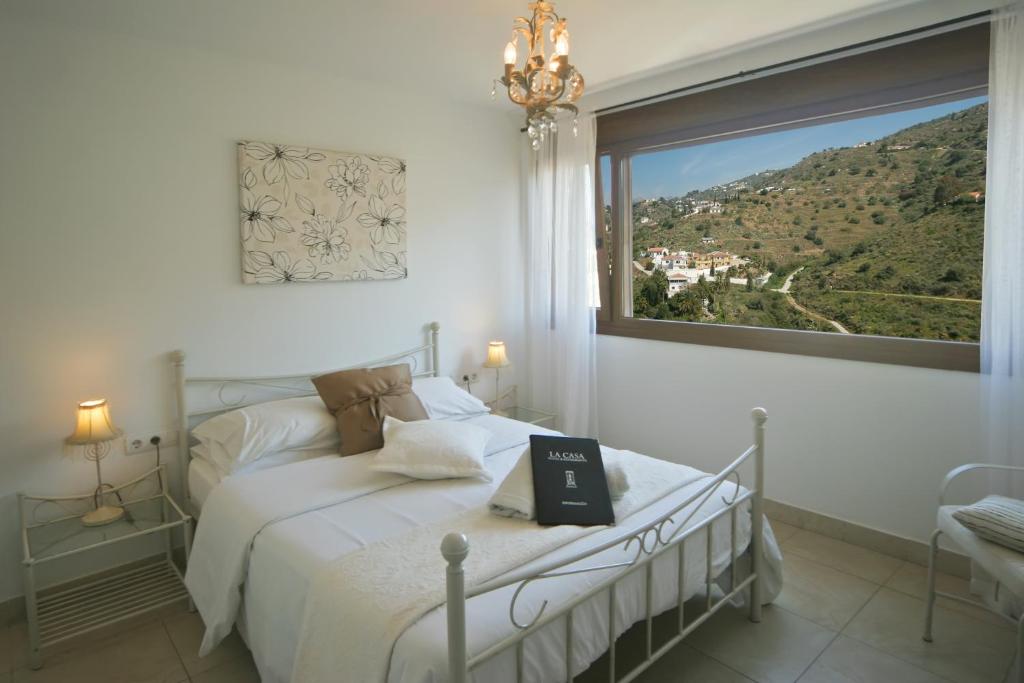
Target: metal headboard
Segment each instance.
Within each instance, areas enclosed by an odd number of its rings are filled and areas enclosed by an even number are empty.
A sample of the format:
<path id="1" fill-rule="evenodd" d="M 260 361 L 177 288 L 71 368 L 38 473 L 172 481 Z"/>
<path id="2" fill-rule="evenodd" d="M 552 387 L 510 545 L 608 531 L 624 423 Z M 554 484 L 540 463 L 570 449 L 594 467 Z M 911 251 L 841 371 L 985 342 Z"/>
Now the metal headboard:
<path id="1" fill-rule="evenodd" d="M 190 431 L 196 425 L 221 413 L 247 406 L 278 399 L 314 395 L 316 391 L 312 384 L 311 378 L 337 370 L 374 367 L 405 362 L 409 363 L 413 378 L 439 376 L 439 323 L 433 322 L 428 325 L 428 343 L 382 358 L 337 369 L 278 376 L 226 377 L 187 377 L 185 369 L 185 353 L 180 350 L 171 353 L 176 387 L 178 461 L 181 489 L 185 502 L 194 515 L 198 512 L 192 503 L 188 481 L 188 467 L 191 456 Z"/>

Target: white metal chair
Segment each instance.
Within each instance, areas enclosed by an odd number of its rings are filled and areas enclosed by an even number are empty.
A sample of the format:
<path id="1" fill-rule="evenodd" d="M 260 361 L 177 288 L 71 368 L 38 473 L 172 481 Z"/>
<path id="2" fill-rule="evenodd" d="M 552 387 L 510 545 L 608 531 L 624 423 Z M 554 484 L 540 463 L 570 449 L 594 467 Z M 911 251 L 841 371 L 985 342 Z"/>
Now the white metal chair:
<path id="1" fill-rule="evenodd" d="M 1024 598 L 1024 554 L 982 539 L 957 521 L 952 515 L 963 505 L 947 505 L 945 501 L 947 490 L 954 479 L 968 472 L 978 470 L 1004 470 L 1024 472 L 1024 467 L 988 464 L 967 464 L 951 470 L 946 476 L 940 489 L 936 529 L 931 536 L 929 556 L 927 599 L 923 640 L 932 643 L 932 626 L 935 598 L 940 596 L 987 609 L 1017 625 L 1016 681 L 1024 683 L 1024 666 L 1021 661 L 1024 650 L 1024 614 L 1019 620 L 1015 620 L 978 602 L 956 595 L 935 590 L 936 576 L 936 559 L 939 537 L 944 534 L 975 563 L 986 571 L 995 581 L 996 599 L 1002 587 L 1019 598 Z"/>

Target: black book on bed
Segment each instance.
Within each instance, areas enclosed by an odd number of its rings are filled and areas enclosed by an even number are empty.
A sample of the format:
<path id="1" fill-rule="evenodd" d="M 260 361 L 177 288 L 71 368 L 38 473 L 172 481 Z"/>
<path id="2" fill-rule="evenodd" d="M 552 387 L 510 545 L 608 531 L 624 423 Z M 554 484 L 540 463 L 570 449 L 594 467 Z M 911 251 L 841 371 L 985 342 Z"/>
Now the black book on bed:
<path id="1" fill-rule="evenodd" d="M 537 522 L 542 525 L 555 525 L 568 524 L 585 526 L 614 524 L 614 515 L 599 445 L 595 439 L 534 435 L 530 435 L 530 443 Z"/>

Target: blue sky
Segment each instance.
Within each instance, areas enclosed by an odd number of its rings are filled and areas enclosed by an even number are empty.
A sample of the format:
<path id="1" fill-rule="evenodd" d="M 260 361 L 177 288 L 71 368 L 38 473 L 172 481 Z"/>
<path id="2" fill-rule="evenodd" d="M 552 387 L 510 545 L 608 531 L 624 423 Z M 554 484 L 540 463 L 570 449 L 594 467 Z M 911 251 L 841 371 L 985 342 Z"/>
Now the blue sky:
<path id="1" fill-rule="evenodd" d="M 702 189 L 741 178 L 756 172 L 788 167 L 810 154 L 831 147 L 848 147 L 863 141 L 872 141 L 918 123 L 930 120 L 983 103 L 987 98 L 979 97 L 910 110 L 689 147 L 634 156 L 632 171 L 633 199 L 679 196 L 696 189 Z M 607 175 L 604 179 L 607 192 Z"/>

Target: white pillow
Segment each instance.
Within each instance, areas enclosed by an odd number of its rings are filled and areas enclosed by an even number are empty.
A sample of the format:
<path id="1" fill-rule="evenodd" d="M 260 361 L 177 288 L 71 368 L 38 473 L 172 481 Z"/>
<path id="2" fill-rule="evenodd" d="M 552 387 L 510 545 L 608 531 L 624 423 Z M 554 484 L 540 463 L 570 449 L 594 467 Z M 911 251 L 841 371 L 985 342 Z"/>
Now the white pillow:
<path id="1" fill-rule="evenodd" d="M 984 539 L 1019 552 L 1024 552 L 1024 501 L 997 495 L 990 495 L 974 504 L 958 509 L 953 514 L 954 518 L 978 536 Z"/>
<path id="2" fill-rule="evenodd" d="M 263 458 L 283 451 L 306 450 L 327 450 L 341 446 L 336 421 L 318 395 L 286 399 L 256 404 L 221 414 L 198 425 L 191 433 L 205 449 L 208 459 L 222 476 L 227 476 Z"/>
<path id="3" fill-rule="evenodd" d="M 461 422 L 423 420 L 406 422 L 387 416 L 383 424 L 384 447 L 373 456 L 370 470 L 397 473 L 420 479 L 436 479 L 474 477 L 487 481 L 493 478 L 483 464 L 486 444 L 492 434 L 482 427 Z"/>
<path id="4" fill-rule="evenodd" d="M 455 384 L 451 377 L 429 377 L 413 379 L 412 390 L 422 403 L 430 419 L 434 420 L 471 417 L 489 413 L 491 409 L 479 399 L 473 396 Z"/>

